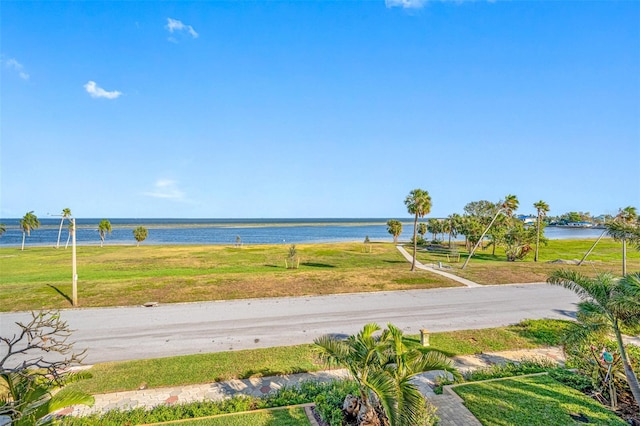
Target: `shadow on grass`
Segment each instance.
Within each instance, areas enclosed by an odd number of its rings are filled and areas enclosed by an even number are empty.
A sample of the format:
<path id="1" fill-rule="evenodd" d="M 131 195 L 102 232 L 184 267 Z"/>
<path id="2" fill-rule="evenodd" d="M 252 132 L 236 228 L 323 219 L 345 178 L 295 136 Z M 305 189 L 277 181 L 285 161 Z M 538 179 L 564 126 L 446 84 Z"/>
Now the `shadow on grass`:
<path id="1" fill-rule="evenodd" d="M 300 264 L 304 266 L 305 266 L 321 268 L 335 268 L 335 265 L 321 263 L 309 262 L 304 262 Z"/>
<path id="2" fill-rule="evenodd" d="M 66 294 L 56 287 L 52 285 L 48 284 L 46 285 L 54 290 L 65 299 L 69 302 L 70 305 L 73 305 L 71 298 L 68 296 Z"/>
<path id="3" fill-rule="evenodd" d="M 382 261 L 386 263 L 397 264 L 403 264 L 407 263 L 407 261 L 391 260 L 384 260 Z"/>

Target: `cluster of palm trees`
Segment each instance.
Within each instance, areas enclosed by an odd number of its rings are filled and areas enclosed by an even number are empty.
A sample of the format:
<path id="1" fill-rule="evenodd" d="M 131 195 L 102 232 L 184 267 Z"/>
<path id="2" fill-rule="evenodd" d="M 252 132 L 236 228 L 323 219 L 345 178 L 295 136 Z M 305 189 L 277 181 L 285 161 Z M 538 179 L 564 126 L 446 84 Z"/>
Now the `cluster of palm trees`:
<path id="1" fill-rule="evenodd" d="M 25 242 L 26 237 L 30 236 L 31 231 L 40 227 L 40 221 L 33 211 L 31 211 L 26 213 L 22 219 L 20 219 L 19 225 L 23 235 L 22 240 L 21 250 L 24 250 Z M 65 248 L 67 248 L 73 231 L 72 213 L 69 208 L 64 208 L 60 214 L 61 220 L 56 245 L 56 250 L 60 245 L 61 234 L 65 219 L 69 221 L 69 232 Z M 107 234 L 111 234 L 112 230 L 112 226 L 109 220 L 104 219 L 99 222 L 98 231 L 101 242 L 101 246 L 102 248 Z M 145 228 L 144 230 L 136 229 L 134 232 L 134 237 L 138 242 L 138 244 L 146 238 L 148 234 Z M 0 236 L 7 230 L 4 224 L 0 224 Z"/>

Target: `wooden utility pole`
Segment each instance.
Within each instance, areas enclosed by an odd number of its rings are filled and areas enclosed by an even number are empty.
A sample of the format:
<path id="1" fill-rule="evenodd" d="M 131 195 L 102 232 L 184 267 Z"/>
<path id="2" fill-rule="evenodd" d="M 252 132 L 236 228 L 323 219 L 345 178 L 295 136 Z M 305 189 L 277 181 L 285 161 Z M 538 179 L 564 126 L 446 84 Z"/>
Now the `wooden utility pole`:
<path id="1" fill-rule="evenodd" d="M 76 223 L 75 218 L 72 218 L 72 227 L 71 231 L 72 235 L 72 304 L 74 307 L 78 307 L 77 286 L 77 269 L 76 246 Z"/>

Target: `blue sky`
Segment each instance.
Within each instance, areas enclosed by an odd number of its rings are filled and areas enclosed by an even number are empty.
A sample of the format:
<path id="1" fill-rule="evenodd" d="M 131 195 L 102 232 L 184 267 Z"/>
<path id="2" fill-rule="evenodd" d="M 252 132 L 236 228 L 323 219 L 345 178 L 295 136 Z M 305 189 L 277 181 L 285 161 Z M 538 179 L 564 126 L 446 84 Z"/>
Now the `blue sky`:
<path id="1" fill-rule="evenodd" d="M 0 217 L 20 217 L 32 209 L 42 218 L 70 207 L 76 217 L 200 217 L 223 218 L 322 217 L 405 217 L 404 197 L 415 187 L 430 191 L 433 217 L 461 211 L 467 202 L 484 199 L 496 201 L 511 193 L 520 197 L 520 213 L 534 212 L 533 203 L 545 199 L 555 216 L 571 210 L 610 214 L 627 205 L 640 206 L 640 1 L 507 1 L 159 2 L 1 2 Z"/>

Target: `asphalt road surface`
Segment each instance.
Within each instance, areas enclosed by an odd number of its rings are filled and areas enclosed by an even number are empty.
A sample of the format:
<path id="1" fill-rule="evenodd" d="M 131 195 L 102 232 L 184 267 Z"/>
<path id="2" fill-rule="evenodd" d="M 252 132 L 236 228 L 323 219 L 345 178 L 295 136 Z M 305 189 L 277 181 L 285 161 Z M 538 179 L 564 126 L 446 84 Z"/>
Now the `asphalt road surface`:
<path id="1" fill-rule="evenodd" d="M 434 332 L 502 326 L 518 322 L 523 319 L 551 318 L 564 319 L 574 318 L 578 299 L 574 293 L 563 288 L 540 283 L 487 286 L 472 288 L 465 287 L 442 289 L 263 299 L 159 305 L 155 307 L 127 307 L 63 310 L 61 314 L 75 332 L 72 337 L 76 350 L 89 349 L 84 363 L 163 357 L 169 356 L 311 343 L 313 339 L 324 334 L 347 335 L 356 333 L 365 323 L 376 322 L 381 326 L 392 323 L 408 333 L 417 334 L 424 328 Z M 8 337 L 17 331 L 16 321 L 28 321 L 30 313 L 0 313 L 0 336 Z"/>

